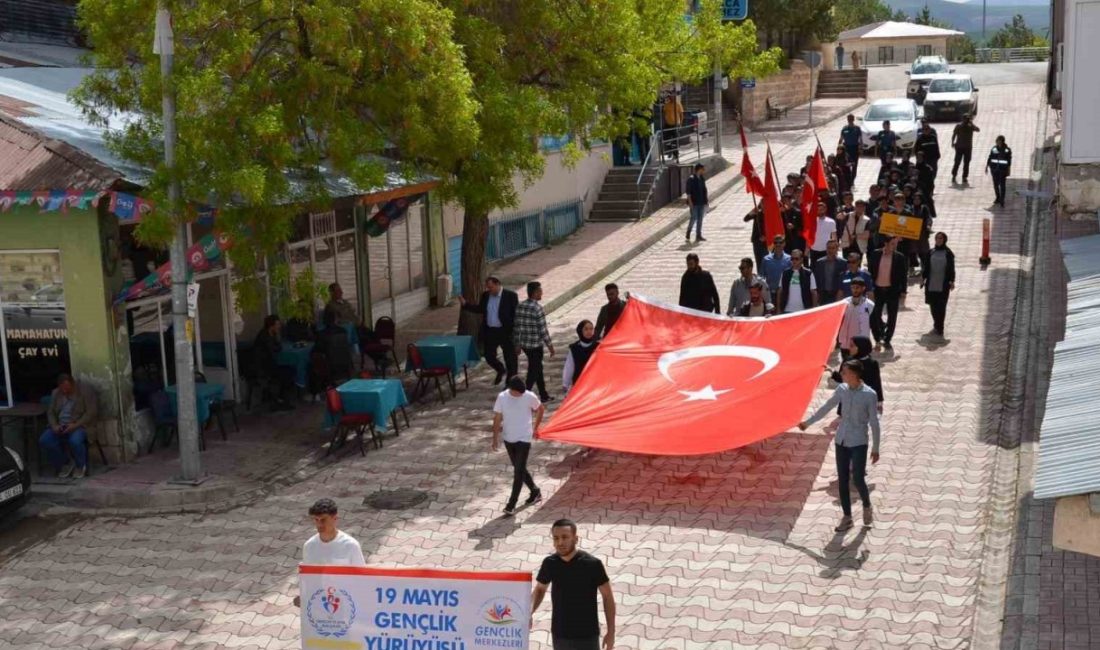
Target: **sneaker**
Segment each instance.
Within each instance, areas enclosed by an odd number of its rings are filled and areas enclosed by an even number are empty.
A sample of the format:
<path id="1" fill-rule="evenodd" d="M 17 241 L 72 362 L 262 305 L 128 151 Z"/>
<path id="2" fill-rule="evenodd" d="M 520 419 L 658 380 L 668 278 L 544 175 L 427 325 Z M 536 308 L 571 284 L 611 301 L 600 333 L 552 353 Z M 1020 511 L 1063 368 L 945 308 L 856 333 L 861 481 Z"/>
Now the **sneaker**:
<path id="1" fill-rule="evenodd" d="M 690 234 L 689 234 L 685 236 L 685 240 L 686 242 L 690 242 L 691 240 L 691 238 Z"/>
<path id="2" fill-rule="evenodd" d="M 698 243 L 699 242 L 703 242 L 707 241 L 707 239 L 703 237 L 697 237 L 695 241 Z"/>
<path id="3" fill-rule="evenodd" d="M 73 473 L 73 478 L 77 479 L 81 479 L 85 477 L 87 473 L 87 467 L 77 467 Z"/>
<path id="4" fill-rule="evenodd" d="M 511 505 L 507 505 L 504 509 L 504 517 L 510 517 L 514 516 L 516 511 L 516 507 Z"/>
<path id="5" fill-rule="evenodd" d="M 864 527 L 870 527 L 873 523 L 873 511 L 872 507 L 868 506 L 864 508 L 862 513 L 863 523 Z"/>
<path id="6" fill-rule="evenodd" d="M 57 477 L 60 478 L 69 478 L 72 474 L 74 470 L 74 466 L 72 463 L 68 463 L 58 472 Z"/>
<path id="7" fill-rule="evenodd" d="M 540 399 L 541 403 L 545 404 L 550 402 L 554 400 L 554 397 L 550 395 L 545 395 L 547 396 L 542 396 Z"/>
<path id="8" fill-rule="evenodd" d="M 889 342 L 884 342 L 883 344 L 883 348 L 888 351 L 892 351 L 893 347 L 891 343 Z"/>
<path id="9" fill-rule="evenodd" d="M 504 373 L 498 371 L 496 374 L 495 379 L 494 377 L 493 385 L 498 385 L 502 382 L 504 377 Z"/>
<path id="10" fill-rule="evenodd" d="M 952 178 L 952 184 L 957 184 L 957 177 L 953 175 Z"/>
<path id="11" fill-rule="evenodd" d="M 853 519 L 849 516 L 844 516 L 834 530 L 839 533 L 847 531 L 853 527 Z"/>
<path id="12" fill-rule="evenodd" d="M 537 503 L 542 500 L 542 495 L 540 489 L 533 492 L 525 502 L 525 505 L 529 505 Z"/>

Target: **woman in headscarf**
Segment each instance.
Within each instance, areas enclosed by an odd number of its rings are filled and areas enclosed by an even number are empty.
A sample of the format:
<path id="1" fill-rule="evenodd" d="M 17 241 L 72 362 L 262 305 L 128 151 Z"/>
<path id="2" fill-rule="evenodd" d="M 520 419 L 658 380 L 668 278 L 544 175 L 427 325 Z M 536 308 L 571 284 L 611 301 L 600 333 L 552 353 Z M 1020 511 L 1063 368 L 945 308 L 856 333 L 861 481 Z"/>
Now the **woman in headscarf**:
<path id="1" fill-rule="evenodd" d="M 872 340 L 865 336 L 854 336 L 852 340 L 852 346 L 849 350 L 850 355 L 849 359 L 857 360 L 862 364 L 863 368 L 862 380 L 866 385 L 874 390 L 877 396 L 878 408 L 880 414 L 883 409 L 884 395 L 881 377 L 880 364 L 871 356 L 872 348 Z M 843 381 L 839 369 L 831 372 L 831 378 L 838 384 Z M 838 416 L 841 411 L 838 407 Z"/>
<path id="2" fill-rule="evenodd" d="M 947 246 L 947 235 L 942 232 L 937 232 L 934 240 L 935 244 L 922 261 L 922 273 L 921 286 L 925 291 L 925 302 L 929 305 L 933 320 L 935 334 L 942 337 L 944 333 L 944 323 L 949 295 L 955 284 L 955 255 Z"/>
<path id="3" fill-rule="evenodd" d="M 578 325 L 576 329 L 578 340 L 569 346 L 569 351 L 564 364 L 562 381 L 563 385 L 563 391 L 567 393 L 580 376 L 598 345 L 598 341 L 595 338 L 595 329 L 593 323 L 588 320 L 583 320 Z"/>

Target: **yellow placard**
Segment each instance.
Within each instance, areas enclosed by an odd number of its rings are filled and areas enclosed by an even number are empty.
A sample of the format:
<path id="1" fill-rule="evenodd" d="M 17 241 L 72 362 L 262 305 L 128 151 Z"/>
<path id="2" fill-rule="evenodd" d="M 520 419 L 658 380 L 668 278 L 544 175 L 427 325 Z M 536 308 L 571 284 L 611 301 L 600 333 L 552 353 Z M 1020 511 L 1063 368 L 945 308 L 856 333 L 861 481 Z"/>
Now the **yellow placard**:
<path id="1" fill-rule="evenodd" d="M 913 216 L 904 216 L 892 213 L 883 213 L 880 222 L 878 230 L 879 234 L 892 237 L 895 236 L 907 239 L 916 240 L 920 239 L 923 227 L 923 219 Z"/>

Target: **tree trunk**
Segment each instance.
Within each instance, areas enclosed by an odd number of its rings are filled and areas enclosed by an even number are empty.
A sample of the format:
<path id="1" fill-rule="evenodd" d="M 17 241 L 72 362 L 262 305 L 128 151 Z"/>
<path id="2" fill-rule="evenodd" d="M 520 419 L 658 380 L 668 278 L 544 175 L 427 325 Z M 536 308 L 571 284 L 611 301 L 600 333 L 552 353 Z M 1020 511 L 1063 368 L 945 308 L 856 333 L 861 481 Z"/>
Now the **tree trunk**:
<path id="1" fill-rule="evenodd" d="M 464 207 L 463 235 L 461 257 L 461 293 L 468 304 L 477 304 L 483 288 L 486 262 L 485 256 L 488 228 L 488 212 Z M 458 334 L 477 335 L 481 316 L 461 310 L 458 325 Z"/>

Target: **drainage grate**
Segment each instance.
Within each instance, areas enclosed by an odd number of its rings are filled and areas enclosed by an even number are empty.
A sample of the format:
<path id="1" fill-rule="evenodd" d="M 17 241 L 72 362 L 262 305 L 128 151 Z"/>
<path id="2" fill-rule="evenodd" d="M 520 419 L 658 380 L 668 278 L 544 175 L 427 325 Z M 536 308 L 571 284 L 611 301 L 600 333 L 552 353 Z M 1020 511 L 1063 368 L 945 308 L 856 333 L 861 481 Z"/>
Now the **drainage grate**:
<path id="1" fill-rule="evenodd" d="M 397 490 L 383 490 L 372 493 L 365 498 L 363 504 L 378 510 L 407 510 L 420 505 L 430 499 L 431 493 L 410 489 L 399 489 Z"/>

